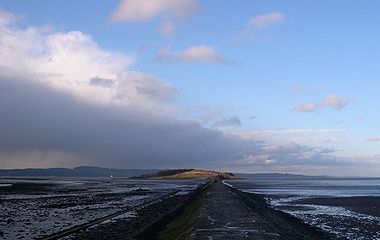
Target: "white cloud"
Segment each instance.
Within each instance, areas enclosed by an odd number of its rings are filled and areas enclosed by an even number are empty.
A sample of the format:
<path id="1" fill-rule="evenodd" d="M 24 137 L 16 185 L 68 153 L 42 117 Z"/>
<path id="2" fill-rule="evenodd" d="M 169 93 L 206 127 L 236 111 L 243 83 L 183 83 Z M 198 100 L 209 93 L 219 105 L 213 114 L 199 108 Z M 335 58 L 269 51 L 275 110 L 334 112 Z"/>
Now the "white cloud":
<path id="1" fill-rule="evenodd" d="M 312 146 L 316 148 L 323 146 L 327 146 L 332 147 L 338 144 L 345 144 L 349 142 L 351 138 L 350 139 L 347 133 L 347 130 L 340 128 L 322 129 L 318 129 L 307 128 L 303 129 L 272 129 L 252 131 L 241 129 L 228 129 L 228 133 L 238 137 L 242 139 L 251 140 L 262 141 L 269 144 L 270 143 L 274 145 L 277 144 L 295 143 L 304 146 Z"/>
<path id="2" fill-rule="evenodd" d="M 295 106 L 293 110 L 299 112 L 314 112 L 318 107 L 318 105 L 313 103 L 301 103 L 303 104 L 299 104 Z"/>
<path id="3" fill-rule="evenodd" d="M 10 23 L 20 18 L 20 17 L 13 14 L 4 10 L 0 8 L 0 25 L 5 25 Z"/>
<path id="4" fill-rule="evenodd" d="M 270 159 L 270 155 L 265 153 L 259 155 L 253 154 L 249 154 L 238 160 L 236 162 L 237 165 L 269 165 L 277 163 L 277 160 L 273 159 Z"/>
<path id="5" fill-rule="evenodd" d="M 247 27 L 251 29 L 264 29 L 270 27 L 270 26 L 275 24 L 282 23 L 284 20 L 285 16 L 283 13 L 279 12 L 273 12 L 271 13 L 263 14 L 255 16 L 250 19 L 247 24 Z"/>
<path id="6" fill-rule="evenodd" d="M 90 36 L 78 31 L 60 32 L 48 31 L 44 28 L 30 27 L 24 29 L 2 25 L 0 29 L 1 38 L 0 47 L 0 65 L 18 72 L 32 73 L 39 76 L 39 82 L 53 88 L 70 94 L 83 101 L 100 104 L 136 105 L 156 108 L 160 102 L 170 100 L 175 94 L 177 89 L 148 74 L 133 71 L 129 69 L 134 59 L 122 53 L 102 49 Z M 94 79 L 102 79 L 111 85 L 94 84 Z"/>
<path id="7" fill-rule="evenodd" d="M 217 53 L 214 47 L 209 46 L 205 45 L 199 45 L 197 46 L 193 46 L 186 49 L 182 51 L 172 51 L 168 49 L 164 49 L 160 51 L 156 54 L 155 59 L 160 62 L 182 62 L 184 63 L 203 62 L 222 63 L 227 64 L 232 62 L 223 56 Z"/>
<path id="8" fill-rule="evenodd" d="M 251 166 L 249 165 L 258 166 L 262 165 L 271 166 L 273 165 L 278 166 L 310 165 L 320 166 L 327 165 L 333 166 L 336 165 L 340 165 L 343 163 L 339 161 L 332 155 L 333 151 L 329 150 L 310 147 L 293 143 L 286 143 L 282 144 L 265 144 L 258 149 L 253 153 L 245 153 L 240 159 L 235 162 L 236 165 Z"/>
<path id="9" fill-rule="evenodd" d="M 335 94 L 332 94 L 325 96 L 322 102 L 323 103 L 304 103 L 296 105 L 293 109 L 293 111 L 302 112 L 313 112 L 321 108 L 332 108 L 338 111 L 345 107 L 349 102 L 349 100 L 338 96 Z"/>
<path id="10" fill-rule="evenodd" d="M 342 98 L 337 96 L 336 94 L 331 94 L 327 96 L 326 96 L 323 101 L 322 106 L 325 107 L 331 107 L 338 111 L 340 110 L 348 104 L 348 100 Z"/>
<path id="11" fill-rule="evenodd" d="M 160 33 L 166 37 L 169 38 L 173 36 L 173 32 L 175 28 L 175 25 L 171 22 L 166 22 L 162 24 L 161 24 L 159 28 L 158 29 L 159 33 Z"/>
<path id="12" fill-rule="evenodd" d="M 197 11 L 198 7 L 197 1 L 193 0 L 133 0 L 122 0 L 119 4 L 117 8 L 112 14 L 110 18 L 110 22 L 127 22 L 146 21 L 161 15 L 168 15 L 173 17 L 179 18 L 191 15 Z"/>
<path id="13" fill-rule="evenodd" d="M 272 41 L 272 37 L 270 35 L 266 34 L 264 30 L 272 26 L 273 25 L 283 23 L 286 15 L 281 12 L 273 12 L 271 13 L 262 14 L 255 16 L 251 17 L 247 23 L 246 24 L 242 32 L 236 38 L 237 41 L 256 40 L 263 42 L 270 42 Z"/>
<path id="14" fill-rule="evenodd" d="M 314 129 L 309 128 L 305 129 L 282 129 L 268 130 L 254 131 L 251 133 L 259 135 L 264 135 L 291 134 L 321 134 L 334 133 L 338 133 L 345 132 L 345 130 L 343 129 Z"/>

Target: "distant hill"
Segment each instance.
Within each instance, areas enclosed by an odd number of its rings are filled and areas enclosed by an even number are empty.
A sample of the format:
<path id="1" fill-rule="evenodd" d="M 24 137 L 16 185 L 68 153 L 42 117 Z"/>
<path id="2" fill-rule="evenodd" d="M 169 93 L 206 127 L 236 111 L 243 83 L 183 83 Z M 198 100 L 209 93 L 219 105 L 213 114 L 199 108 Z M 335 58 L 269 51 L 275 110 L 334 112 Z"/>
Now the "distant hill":
<path id="1" fill-rule="evenodd" d="M 207 170 L 199 170 L 195 169 L 193 170 L 184 172 L 169 176 L 166 177 L 166 179 L 207 179 L 214 178 L 218 177 L 222 179 L 236 179 L 239 178 L 234 175 L 234 174 L 227 172 L 222 172 Z"/>
<path id="2" fill-rule="evenodd" d="M 171 169 L 167 170 L 153 169 L 117 169 L 97 167 L 87 166 L 80 166 L 72 169 L 70 168 L 45 168 L 47 169 L 39 168 L 15 169 L 0 169 L 0 176 L 31 177 L 48 177 L 52 176 L 59 177 L 108 177 L 112 175 L 114 177 L 131 177 L 135 179 L 205 179 L 219 177 L 225 179 L 235 179 L 240 178 L 257 180 L 274 179 L 308 179 L 329 178 L 326 176 L 312 176 L 291 174 L 275 173 L 255 173 L 251 174 L 245 173 L 236 173 L 234 174 L 226 172 L 220 172 L 208 170 L 186 169 Z"/>
<path id="3" fill-rule="evenodd" d="M 290 179 L 315 179 L 326 178 L 330 178 L 332 177 L 322 176 L 318 176 L 300 175 L 296 174 L 280 173 L 251 173 L 253 174 L 247 173 L 235 173 L 235 175 L 241 178 L 247 179 L 258 180 L 278 180 L 285 179 L 283 180 Z"/>
<path id="4" fill-rule="evenodd" d="M 158 171 L 151 173 L 140 175 L 132 177 L 132 178 L 137 179 L 159 179 L 166 178 L 166 177 L 174 175 L 185 172 L 191 171 L 194 169 L 170 169 L 168 170 L 164 170 Z"/>
<path id="5" fill-rule="evenodd" d="M 237 178 L 234 174 L 225 172 L 220 172 L 208 170 L 188 169 L 176 169 L 174 170 L 166 170 L 157 172 L 152 174 L 148 174 L 140 176 L 135 177 L 133 178 L 140 179 L 209 179 L 218 177 L 222 179 L 235 179 Z"/>
<path id="6" fill-rule="evenodd" d="M 96 167 L 84 166 L 80 166 L 72 169 L 68 168 L 48 168 L 44 169 L 40 168 L 14 169 L 6 169 L 0 170 L 0 176 L 7 176 L 30 177 L 41 177 L 45 176 L 66 177 L 108 177 L 112 175 L 114 177 L 129 177 L 136 176 L 153 173 L 159 171 L 158 169 L 117 169 Z"/>

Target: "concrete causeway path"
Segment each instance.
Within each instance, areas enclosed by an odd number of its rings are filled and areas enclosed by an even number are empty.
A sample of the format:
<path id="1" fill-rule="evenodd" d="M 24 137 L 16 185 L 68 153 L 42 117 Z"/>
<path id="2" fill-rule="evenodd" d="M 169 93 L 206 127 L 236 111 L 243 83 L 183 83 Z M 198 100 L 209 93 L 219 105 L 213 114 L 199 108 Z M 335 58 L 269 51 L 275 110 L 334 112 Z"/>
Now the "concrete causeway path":
<path id="1" fill-rule="evenodd" d="M 221 183 L 211 184 L 202 202 L 202 206 L 194 221 L 194 226 L 184 239 L 211 239 L 209 240 L 224 239 L 232 240 L 239 239 L 279 239 L 279 235 L 270 227 L 271 225 L 263 219 L 249 207 L 242 202 L 230 191 L 226 190 L 226 186 Z"/>
<path id="2" fill-rule="evenodd" d="M 297 221 L 293 222 L 288 220 L 289 216 L 285 215 L 275 210 L 268 208 L 264 201 L 265 208 L 255 209 L 243 202 L 239 196 L 230 188 L 219 181 L 209 185 L 202 195 L 187 207 L 182 214 L 173 221 L 169 223 L 165 229 L 159 233 L 157 239 L 196 240 L 229 240 L 252 239 L 259 240 L 263 239 L 267 240 L 286 239 L 329 239 L 326 235 L 322 238 L 322 234 L 306 228 L 308 227 Z"/>
<path id="3" fill-rule="evenodd" d="M 221 183 L 214 183 L 216 184 L 211 184 L 206 194 L 202 200 L 202 207 L 194 220 L 193 227 L 186 235 L 188 235 L 183 239 L 226 239 L 230 240 L 239 239 L 279 239 L 279 235 L 271 228 L 269 224 L 258 215 L 249 207 L 243 203 L 230 191 L 226 191 L 226 187 Z"/>

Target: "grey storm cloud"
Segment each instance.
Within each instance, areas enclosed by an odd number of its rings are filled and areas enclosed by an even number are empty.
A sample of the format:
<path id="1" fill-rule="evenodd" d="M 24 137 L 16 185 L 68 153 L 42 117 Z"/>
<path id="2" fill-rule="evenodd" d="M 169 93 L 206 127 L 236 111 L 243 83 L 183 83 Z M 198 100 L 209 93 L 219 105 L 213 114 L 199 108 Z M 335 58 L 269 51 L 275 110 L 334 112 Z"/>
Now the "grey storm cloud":
<path id="1" fill-rule="evenodd" d="M 261 164 L 276 164 L 280 165 L 303 164 L 335 164 L 335 160 L 328 156 L 325 152 L 299 145 L 271 145 L 265 142 L 249 139 L 245 139 L 216 130 L 203 127 L 198 123 L 193 121 L 180 121 L 172 117 L 156 115 L 132 106 L 102 105 L 88 103 L 79 100 L 69 94 L 48 87 L 31 80 L 26 80 L 22 77 L 11 77 L 2 70 L 0 76 L 0 161 L 5 161 L 7 155 L 10 160 L 22 162 L 22 166 L 34 166 L 32 162 L 24 161 L 39 161 L 43 152 L 52 159 L 45 159 L 47 166 L 54 166 L 60 159 L 78 165 L 83 163 L 96 165 L 118 167 L 192 167 L 197 166 L 214 167 L 224 163 L 234 164 L 235 161 L 240 159 L 240 164 L 254 165 Z M 276 161 L 270 162 L 251 160 L 261 156 L 268 156 Z M 24 152 L 34 153 L 42 153 L 32 158 Z M 9 157 L 17 153 L 24 158 L 20 159 Z"/>
<path id="2" fill-rule="evenodd" d="M 177 110 L 170 104 L 178 95 L 178 89 L 152 75 L 131 69 L 134 59 L 122 53 L 102 49 L 91 36 L 78 31 L 61 32 L 47 31 L 43 28 L 33 27 L 34 31 L 30 31 L 22 25 L 9 22 L 0 22 L 0 31 L 2 38 L 0 42 L 0 168 L 9 167 L 47 167 L 87 165 L 128 168 L 148 168 L 187 167 L 218 168 L 237 164 L 247 166 L 267 165 L 320 164 L 328 165 L 332 159 L 327 153 L 300 145 L 280 145 L 242 136 L 238 134 L 204 127 L 199 122 L 181 120 L 176 116 Z M 166 51 L 168 57 L 187 62 L 207 62 L 226 63 L 225 59 L 211 46 L 199 45 L 178 52 Z M 222 119 L 214 124 L 218 127 L 240 126 L 242 121 L 236 116 Z M 345 105 L 340 99 L 332 95 L 324 100 L 324 105 L 339 109 Z"/>
<path id="3" fill-rule="evenodd" d="M 35 149 L 42 151 L 56 149 L 89 159 L 91 163 L 122 167 L 165 166 L 189 166 L 198 161 L 212 161 L 223 160 L 243 150 L 249 146 L 236 138 L 229 137 L 218 131 L 204 128 L 197 122 L 183 122 L 167 117 L 158 117 L 133 107 L 109 106 L 96 105 L 79 101 L 69 95 L 39 84 L 30 80 L 26 81 L 9 77 L 0 74 L 0 151 L 10 153 L 22 150 Z"/>
<path id="4" fill-rule="evenodd" d="M 241 122 L 240 118 L 236 117 L 238 116 L 234 116 L 232 117 L 224 118 L 220 120 L 215 122 L 214 125 L 215 127 L 219 127 L 236 126 L 241 126 L 242 123 Z"/>
<path id="5" fill-rule="evenodd" d="M 96 77 L 90 79 L 90 84 L 92 85 L 104 87 L 113 87 L 116 83 L 116 81 L 111 79 L 107 79 Z"/>

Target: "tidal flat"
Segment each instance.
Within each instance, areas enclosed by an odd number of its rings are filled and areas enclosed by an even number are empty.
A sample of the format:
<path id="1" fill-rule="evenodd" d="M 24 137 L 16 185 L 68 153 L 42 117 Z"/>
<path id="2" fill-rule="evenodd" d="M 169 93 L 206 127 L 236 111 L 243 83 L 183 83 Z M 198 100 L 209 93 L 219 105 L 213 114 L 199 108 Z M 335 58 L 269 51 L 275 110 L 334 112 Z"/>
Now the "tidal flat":
<path id="1" fill-rule="evenodd" d="M 58 232 L 122 211 L 131 210 L 136 206 L 158 199 L 171 194 L 186 194 L 186 192 L 197 187 L 201 182 L 192 180 L 184 181 L 175 181 L 133 180 L 125 178 L 0 178 L 0 228 L 0 239 L 31 239 L 45 237 Z M 129 218 L 133 217 L 133 213 L 122 214 L 117 218 Z"/>

